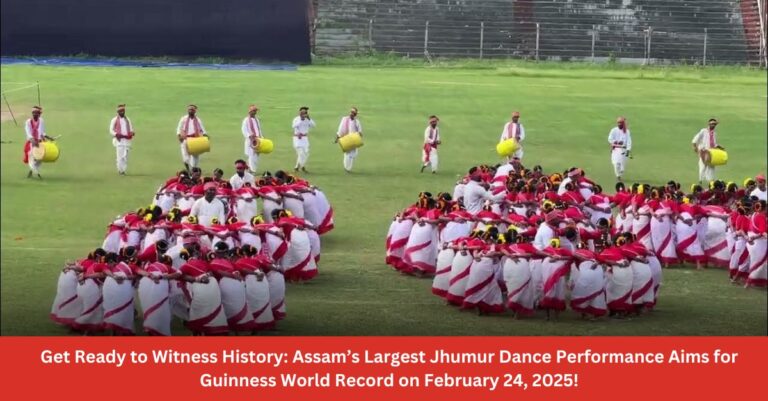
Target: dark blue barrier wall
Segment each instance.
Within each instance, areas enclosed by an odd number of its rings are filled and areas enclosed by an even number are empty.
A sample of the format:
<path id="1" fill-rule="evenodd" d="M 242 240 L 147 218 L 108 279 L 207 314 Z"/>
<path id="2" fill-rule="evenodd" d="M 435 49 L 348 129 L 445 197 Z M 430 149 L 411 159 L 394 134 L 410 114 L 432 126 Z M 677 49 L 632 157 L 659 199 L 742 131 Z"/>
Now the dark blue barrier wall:
<path id="1" fill-rule="evenodd" d="M 2 55 L 71 55 L 80 53 L 109 56 L 211 56 L 305 63 L 310 62 L 310 46 L 308 20 L 308 0 L 133 0 L 129 1 L 101 0 L 1 0 L 2 24 L 1 30 Z"/>

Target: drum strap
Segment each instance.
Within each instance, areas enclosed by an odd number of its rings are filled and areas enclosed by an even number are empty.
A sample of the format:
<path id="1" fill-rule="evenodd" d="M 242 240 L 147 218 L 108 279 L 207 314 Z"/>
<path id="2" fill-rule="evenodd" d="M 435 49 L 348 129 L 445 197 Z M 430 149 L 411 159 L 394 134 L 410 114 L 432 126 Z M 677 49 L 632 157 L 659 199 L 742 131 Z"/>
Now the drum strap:
<path id="1" fill-rule="evenodd" d="M 711 148 L 715 148 L 716 146 L 715 136 L 715 132 L 714 130 L 710 130 L 708 131 L 709 137 L 708 135 L 709 141 L 709 147 Z"/>
<path id="2" fill-rule="evenodd" d="M 507 133 L 506 137 L 507 139 L 514 138 L 519 141 L 519 130 L 518 123 L 510 122 L 507 126 Z M 514 127 L 514 130 L 511 129 Z"/>
<path id="3" fill-rule="evenodd" d="M 429 145 L 432 147 L 437 148 L 437 141 L 439 141 L 439 128 L 431 128 L 430 126 Z"/>

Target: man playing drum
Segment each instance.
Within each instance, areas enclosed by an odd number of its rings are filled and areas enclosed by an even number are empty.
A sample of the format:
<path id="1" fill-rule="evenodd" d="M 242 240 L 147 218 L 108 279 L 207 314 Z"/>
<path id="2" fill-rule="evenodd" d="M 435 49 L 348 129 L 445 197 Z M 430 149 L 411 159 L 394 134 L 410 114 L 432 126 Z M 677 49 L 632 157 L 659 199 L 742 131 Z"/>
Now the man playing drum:
<path id="1" fill-rule="evenodd" d="M 258 112 L 258 107 L 254 105 L 249 105 L 248 116 L 243 119 L 241 130 L 245 139 L 244 146 L 244 152 L 247 157 L 249 170 L 250 169 L 251 173 L 255 173 L 258 166 L 258 154 L 255 149 L 258 145 L 258 140 L 263 137 L 259 120 L 256 116 Z"/>
<path id="2" fill-rule="evenodd" d="M 177 135 L 180 145 L 183 162 L 188 171 L 191 167 L 197 167 L 199 163 L 199 155 L 192 155 L 188 152 L 187 143 L 187 138 L 194 138 L 207 135 L 201 119 L 196 116 L 197 109 L 197 105 L 189 105 L 187 110 L 188 114 L 180 119 L 177 131 Z"/>
<path id="3" fill-rule="evenodd" d="M 340 138 L 350 134 L 356 132 L 362 137 L 362 128 L 359 119 L 357 119 L 358 110 L 356 107 L 352 107 L 348 116 L 342 117 L 334 143 L 338 142 Z M 353 149 L 344 153 L 343 165 L 346 172 L 351 172 L 355 158 L 356 158 L 358 151 L 357 149 Z"/>
<path id="4" fill-rule="evenodd" d="M 34 106 L 32 110 L 32 117 L 25 122 L 26 141 L 24 147 L 24 153 L 23 162 L 29 166 L 30 170 L 28 173 L 27 178 L 31 178 L 33 174 L 36 174 L 38 178 L 42 179 L 39 170 L 41 163 L 41 161 L 36 160 L 32 155 L 33 148 L 37 147 L 39 143 L 47 140 L 51 140 L 53 139 L 45 134 L 44 122 L 41 116 L 42 112 L 42 108 L 38 106 Z"/>
<path id="5" fill-rule="evenodd" d="M 523 126 L 519 121 L 520 115 L 519 111 L 514 111 L 511 116 L 511 121 L 506 123 L 501 134 L 500 142 L 510 139 L 515 139 L 518 145 L 518 149 L 514 153 L 511 158 L 522 160 L 524 152 L 523 151 L 522 143 L 525 139 L 525 130 Z"/>
<path id="6" fill-rule="evenodd" d="M 717 142 L 715 128 L 719 122 L 714 118 L 710 118 L 708 122 L 708 127 L 700 130 L 694 137 L 692 141 L 693 150 L 699 157 L 699 183 L 708 183 L 711 181 L 715 180 L 715 167 L 707 163 L 704 158 L 708 156 L 707 154 L 710 149 L 718 149 L 725 150 Z"/>
<path id="7" fill-rule="evenodd" d="M 121 175 L 126 175 L 128 154 L 130 149 L 132 140 L 135 134 L 132 123 L 125 114 L 126 108 L 125 104 L 120 104 L 117 108 L 117 115 L 110 122 L 110 133 L 113 138 L 113 144 L 116 149 L 116 161 L 118 173 Z"/>
<path id="8" fill-rule="evenodd" d="M 441 139 L 438 126 L 439 118 L 432 114 L 429 118 L 429 124 L 426 129 L 424 134 L 423 157 L 423 163 L 421 169 L 422 174 L 426 166 L 430 166 L 433 174 L 436 174 L 438 166 L 438 157 L 437 148 L 441 143 Z"/>
<path id="9" fill-rule="evenodd" d="M 315 122 L 310 117 L 308 113 L 308 107 L 302 106 L 299 110 L 299 115 L 295 117 L 292 123 L 292 128 L 294 132 L 293 137 L 293 145 L 297 155 L 297 160 L 294 171 L 299 171 L 299 169 L 306 173 L 307 173 L 305 166 L 307 162 L 309 154 L 309 142 L 308 137 L 310 129 L 315 127 Z"/>

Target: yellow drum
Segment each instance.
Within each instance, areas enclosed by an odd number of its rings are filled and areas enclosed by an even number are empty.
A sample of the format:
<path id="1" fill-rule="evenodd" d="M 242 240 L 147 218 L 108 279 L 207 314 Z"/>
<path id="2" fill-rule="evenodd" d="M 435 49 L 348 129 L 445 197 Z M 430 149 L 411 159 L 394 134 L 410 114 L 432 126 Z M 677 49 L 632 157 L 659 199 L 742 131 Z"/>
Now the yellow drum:
<path id="1" fill-rule="evenodd" d="M 187 152 L 191 155 L 199 155 L 210 151 L 210 143 L 209 138 L 204 136 L 189 138 L 186 139 Z"/>
<path id="2" fill-rule="evenodd" d="M 356 132 L 352 132 L 339 138 L 339 143 L 343 152 L 348 152 L 363 146 L 362 138 L 360 134 Z"/>
<path id="3" fill-rule="evenodd" d="M 515 139 L 507 139 L 497 144 L 496 149 L 499 156 L 504 157 L 508 157 L 515 153 L 518 150 L 519 146 Z"/>
<path id="4" fill-rule="evenodd" d="M 721 166 L 727 164 L 728 158 L 727 152 L 721 149 L 714 148 L 702 152 L 702 155 L 704 163 L 710 166 Z"/>
<path id="5" fill-rule="evenodd" d="M 267 154 L 272 153 L 274 149 L 274 145 L 273 141 L 270 140 L 265 138 L 260 138 L 259 141 L 258 145 L 256 149 L 256 152 L 260 154 Z"/>
<path id="6" fill-rule="evenodd" d="M 52 141 L 45 141 L 39 143 L 39 145 L 32 150 L 32 155 L 35 160 L 43 162 L 55 162 L 59 157 L 60 152 L 58 146 Z"/>

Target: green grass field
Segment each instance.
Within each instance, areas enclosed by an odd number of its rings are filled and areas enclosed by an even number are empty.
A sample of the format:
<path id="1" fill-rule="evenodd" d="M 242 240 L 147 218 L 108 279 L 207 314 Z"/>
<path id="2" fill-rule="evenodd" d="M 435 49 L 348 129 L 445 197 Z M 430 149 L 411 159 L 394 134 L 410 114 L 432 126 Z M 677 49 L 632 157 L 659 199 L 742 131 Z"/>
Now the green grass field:
<path id="1" fill-rule="evenodd" d="M 720 178 L 739 181 L 766 169 L 766 72 L 737 69 L 654 69 L 491 64 L 485 69 L 408 67 L 402 68 L 331 66 L 302 67 L 297 71 L 225 71 L 168 69 L 2 66 L 4 90 L 19 82 L 39 81 L 48 133 L 60 136 L 61 158 L 57 163 L 42 166 L 43 181 L 25 179 L 27 168 L 20 162 L 24 130 L 2 115 L 1 323 L 3 335 L 68 335 L 47 318 L 62 262 L 81 257 L 101 243 L 107 223 L 118 214 L 148 204 L 156 187 L 182 166 L 174 129 L 187 104 L 195 102 L 212 138 L 212 152 L 201 157 L 206 173 L 219 166 L 232 175 L 232 161 L 243 156 L 240 123 L 250 102 L 260 104 L 263 131 L 276 142 L 276 152 L 262 158 L 261 168 L 273 170 L 293 167 L 290 123 L 299 105 L 307 105 L 318 126 L 312 133 L 308 180 L 324 189 L 336 211 L 336 229 L 324 237 L 319 277 L 310 283 L 288 286 L 288 317 L 273 334 L 286 335 L 765 335 L 768 328 L 765 290 L 748 290 L 728 284 L 727 273 L 718 269 L 698 272 L 684 266 L 666 270 L 658 310 L 648 316 L 628 321 L 582 322 L 570 311 L 557 322 L 546 322 L 541 316 L 517 322 L 508 316 L 484 317 L 450 308 L 430 293 L 431 280 L 400 276 L 384 264 L 384 238 L 393 213 L 414 200 L 419 191 L 447 191 L 472 164 L 497 162 L 494 146 L 511 110 L 520 110 L 527 133 L 525 161 L 551 171 L 579 165 L 606 188 L 614 185 L 606 138 L 618 114 L 627 116 L 633 135 L 634 155 L 627 172 L 627 180 L 660 184 L 672 178 L 688 184 L 697 178 L 696 160 L 688 142 L 712 115 L 720 119 L 719 138 L 730 154 L 729 164 L 717 171 Z M 107 126 L 117 104 L 125 102 L 138 134 L 130 157 L 128 177 L 118 177 Z M 366 140 L 350 176 L 342 171 L 342 153 L 332 141 L 339 119 L 351 105 L 358 105 Z M 441 172 L 437 175 L 419 174 L 422 133 L 429 113 L 440 115 L 443 145 L 440 149 Z M 7 96 L 15 112 L 25 118 L 36 96 L 31 89 Z M 189 334 L 177 327 L 176 334 Z"/>

